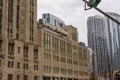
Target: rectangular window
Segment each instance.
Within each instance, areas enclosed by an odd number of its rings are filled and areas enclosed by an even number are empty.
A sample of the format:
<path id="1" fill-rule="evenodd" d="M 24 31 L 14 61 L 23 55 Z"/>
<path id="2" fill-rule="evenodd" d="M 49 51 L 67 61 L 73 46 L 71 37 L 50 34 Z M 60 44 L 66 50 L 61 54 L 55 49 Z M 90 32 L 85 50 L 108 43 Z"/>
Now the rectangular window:
<path id="1" fill-rule="evenodd" d="M 34 49 L 34 59 L 38 59 L 38 49 Z"/>
<path id="2" fill-rule="evenodd" d="M 20 63 L 18 61 L 17 66 L 18 70 L 20 67 Z"/>
<path id="3" fill-rule="evenodd" d="M 71 75 L 72 74 L 72 70 L 70 69 L 68 69 L 68 74 Z"/>
<path id="4" fill-rule="evenodd" d="M 3 75 L 0 71 L 0 80 L 2 80 L 2 75 Z"/>
<path id="5" fill-rule="evenodd" d="M 46 72 L 46 66 L 44 64 L 44 72 Z"/>
<path id="6" fill-rule="evenodd" d="M 61 57 L 60 60 L 61 62 L 66 63 L 66 58 Z"/>
<path id="7" fill-rule="evenodd" d="M 34 80 L 39 80 L 39 76 L 34 76 Z"/>
<path id="8" fill-rule="evenodd" d="M 24 80 L 28 80 L 28 75 L 24 75 L 23 78 L 24 76 Z"/>
<path id="9" fill-rule="evenodd" d="M 83 71 L 79 71 L 79 75 L 82 76 L 83 75 Z"/>
<path id="10" fill-rule="evenodd" d="M 69 64 L 72 64 L 72 59 L 67 59 L 67 63 Z"/>
<path id="11" fill-rule="evenodd" d="M 61 72 L 62 74 L 66 74 L 66 69 L 65 68 L 61 68 Z"/>
<path id="12" fill-rule="evenodd" d="M 20 53 L 20 47 L 18 47 L 18 53 Z"/>
<path id="13" fill-rule="evenodd" d="M 39 69 L 37 64 L 35 65 L 34 66 L 34 70 L 37 71 L 39 70 L 37 69 Z"/>
<path id="14" fill-rule="evenodd" d="M 2 62 L 0 58 L 0 68 L 2 66 Z"/>
<path id="15" fill-rule="evenodd" d="M 8 68 L 13 68 L 14 66 L 14 62 L 12 61 L 8 61 Z"/>
<path id="16" fill-rule="evenodd" d="M 28 70 L 28 63 L 24 63 L 23 68 L 23 69 Z"/>
<path id="17" fill-rule="evenodd" d="M 0 51 L 2 48 L 2 41 L 0 41 Z"/>
<path id="18" fill-rule="evenodd" d="M 53 56 L 53 61 L 59 61 L 59 57 L 54 55 Z"/>
<path id="19" fill-rule="evenodd" d="M 43 18 L 46 18 L 46 14 L 43 14 Z"/>
<path id="20" fill-rule="evenodd" d="M 19 39 L 19 33 L 16 33 L 16 39 Z"/>
<path id="21" fill-rule="evenodd" d="M 30 41 L 33 42 L 34 38 L 34 1 L 32 0 L 30 0 Z"/>
<path id="22" fill-rule="evenodd" d="M 20 75 L 17 75 L 17 80 L 20 80 Z"/>
<path id="23" fill-rule="evenodd" d="M 48 34 L 44 33 L 44 48 L 51 49 L 50 45 L 51 47 L 51 36 Z"/>
<path id="24" fill-rule="evenodd" d="M 66 47 L 65 42 L 66 41 L 60 40 L 60 53 L 62 54 L 66 54 L 66 53 L 65 49 L 66 51 L 65 47 L 66 49 L 65 45 Z"/>
<path id="25" fill-rule="evenodd" d="M 11 38 L 12 37 L 12 33 L 13 21 L 13 0 L 8 0 L 8 37 Z"/>
<path id="26" fill-rule="evenodd" d="M 71 43 L 67 43 L 67 54 L 72 55 L 72 47 Z"/>
<path id="27" fill-rule="evenodd" d="M 13 74 L 8 74 L 8 79 L 6 80 L 13 80 Z"/>
<path id="28" fill-rule="evenodd" d="M 10 68 L 10 66 L 11 62 L 9 60 L 8 62 L 8 68 Z"/>
<path id="29" fill-rule="evenodd" d="M 49 73 L 51 72 L 51 66 L 48 66 L 44 65 L 44 72 Z"/>
<path id="30" fill-rule="evenodd" d="M 16 39 L 19 39 L 19 18 L 20 14 L 19 16 L 20 8 L 20 0 L 17 0 L 17 6 L 16 4 L 17 8 L 16 14 L 17 12 L 16 17 Z"/>
<path id="31" fill-rule="evenodd" d="M 8 46 L 8 51 L 9 55 L 14 55 L 14 44 L 13 43 L 9 43 Z"/>
<path id="32" fill-rule="evenodd" d="M 3 7 L 3 0 L 0 0 L 0 36 L 2 32 L 2 19 Z"/>
<path id="33" fill-rule="evenodd" d="M 28 47 L 24 47 L 24 57 L 27 58 L 28 58 Z"/>
<path id="34" fill-rule="evenodd" d="M 14 62 L 12 60 L 11 62 L 11 68 L 15 67 L 14 66 Z"/>
<path id="35" fill-rule="evenodd" d="M 53 67 L 53 73 L 58 74 L 59 74 L 59 67 Z"/>

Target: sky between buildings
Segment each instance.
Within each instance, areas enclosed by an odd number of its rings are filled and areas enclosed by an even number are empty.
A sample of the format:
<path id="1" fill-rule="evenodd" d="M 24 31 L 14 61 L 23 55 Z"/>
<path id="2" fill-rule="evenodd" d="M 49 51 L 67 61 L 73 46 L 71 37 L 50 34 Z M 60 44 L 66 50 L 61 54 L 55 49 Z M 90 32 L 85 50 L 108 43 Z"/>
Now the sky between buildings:
<path id="1" fill-rule="evenodd" d="M 38 6 L 37 19 L 41 18 L 43 13 L 50 13 L 58 17 L 64 21 L 65 21 L 66 25 L 71 25 L 75 26 L 78 30 L 79 40 L 81 42 L 83 42 L 87 44 L 87 18 L 90 16 L 99 15 L 103 16 L 102 14 L 97 11 L 93 9 L 85 11 L 84 8 L 84 2 L 81 0 L 38 0 L 38 4 L 37 4 Z M 98 8 L 99 8 L 104 11 L 107 12 L 114 12 L 120 14 L 120 0 L 101 0 L 101 2 L 98 6 Z"/>

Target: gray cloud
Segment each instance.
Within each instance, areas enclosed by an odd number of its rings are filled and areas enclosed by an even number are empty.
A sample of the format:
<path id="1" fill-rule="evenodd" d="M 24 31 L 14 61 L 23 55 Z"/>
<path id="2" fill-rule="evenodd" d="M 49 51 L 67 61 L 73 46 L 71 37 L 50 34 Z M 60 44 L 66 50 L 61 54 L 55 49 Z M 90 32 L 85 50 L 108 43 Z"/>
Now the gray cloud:
<path id="1" fill-rule="evenodd" d="M 38 0 L 38 19 L 41 18 L 42 13 L 50 13 L 60 18 L 65 21 L 65 23 L 69 25 L 70 24 L 76 27 L 77 27 L 79 35 L 79 41 L 81 41 L 87 43 L 87 19 L 89 16 L 93 16 L 97 14 L 101 15 L 103 14 L 101 14 L 97 11 L 93 9 L 92 9 L 88 11 L 84 11 L 84 2 L 83 4 L 82 0 Z M 120 0 L 102 0 L 99 6 L 98 6 L 100 9 L 105 11 L 106 12 L 114 12 L 120 14 L 120 4 L 119 6 Z"/>

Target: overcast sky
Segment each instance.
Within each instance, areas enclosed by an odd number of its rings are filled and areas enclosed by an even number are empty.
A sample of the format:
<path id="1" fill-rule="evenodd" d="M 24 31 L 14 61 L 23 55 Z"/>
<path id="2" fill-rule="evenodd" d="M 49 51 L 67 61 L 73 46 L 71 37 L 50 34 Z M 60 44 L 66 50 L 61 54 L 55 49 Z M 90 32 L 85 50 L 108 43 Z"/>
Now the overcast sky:
<path id="1" fill-rule="evenodd" d="M 37 17 L 38 19 L 41 18 L 43 13 L 50 13 L 56 16 L 64 21 L 65 21 L 66 25 L 72 25 L 76 27 L 78 29 L 79 39 L 80 42 L 83 42 L 87 44 L 87 18 L 90 16 L 99 15 L 104 16 L 97 11 L 93 9 L 86 11 L 84 11 L 84 2 L 83 4 L 82 0 L 38 0 L 38 11 L 37 13 L 38 17 Z M 101 0 L 101 2 L 98 6 L 98 8 L 99 8 L 104 11 L 107 12 L 114 12 L 120 14 L 120 0 Z"/>

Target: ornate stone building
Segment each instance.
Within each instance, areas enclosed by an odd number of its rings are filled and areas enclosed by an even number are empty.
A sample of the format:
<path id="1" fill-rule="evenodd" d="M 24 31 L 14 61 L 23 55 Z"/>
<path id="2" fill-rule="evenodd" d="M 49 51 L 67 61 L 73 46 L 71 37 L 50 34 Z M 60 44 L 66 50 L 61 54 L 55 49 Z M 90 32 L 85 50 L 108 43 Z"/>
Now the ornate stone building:
<path id="1" fill-rule="evenodd" d="M 36 39 L 37 33 L 37 0 L 0 0 L 0 57 L 0 80 L 37 80 L 37 78 L 39 78 L 41 71 L 39 67 L 40 63 L 40 54 L 37 53 L 40 51 L 40 47 L 38 46 L 37 45 Z"/>
<path id="2" fill-rule="evenodd" d="M 70 80 L 72 79 L 77 80 L 81 78 L 87 79 L 89 78 L 88 73 L 88 49 L 79 45 L 77 39 L 77 29 L 70 25 L 71 26 L 61 27 L 63 28 L 52 26 L 49 24 L 42 23 L 37 25 L 37 0 L 0 0 L 0 80 L 44 80 L 49 79 L 54 80 L 59 79 L 64 80 L 62 79 Z"/>
<path id="3" fill-rule="evenodd" d="M 89 55 L 88 49 L 87 47 L 79 45 L 78 41 L 77 40 L 78 38 L 77 33 L 78 33 L 76 28 L 71 25 L 62 27 L 57 27 L 50 24 L 45 20 L 40 20 L 38 24 L 38 36 L 39 34 L 37 41 L 38 39 L 38 44 L 41 45 L 42 51 L 43 49 L 42 56 L 42 74 L 43 80 L 88 80 L 89 78 L 89 72 L 88 53 Z"/>

